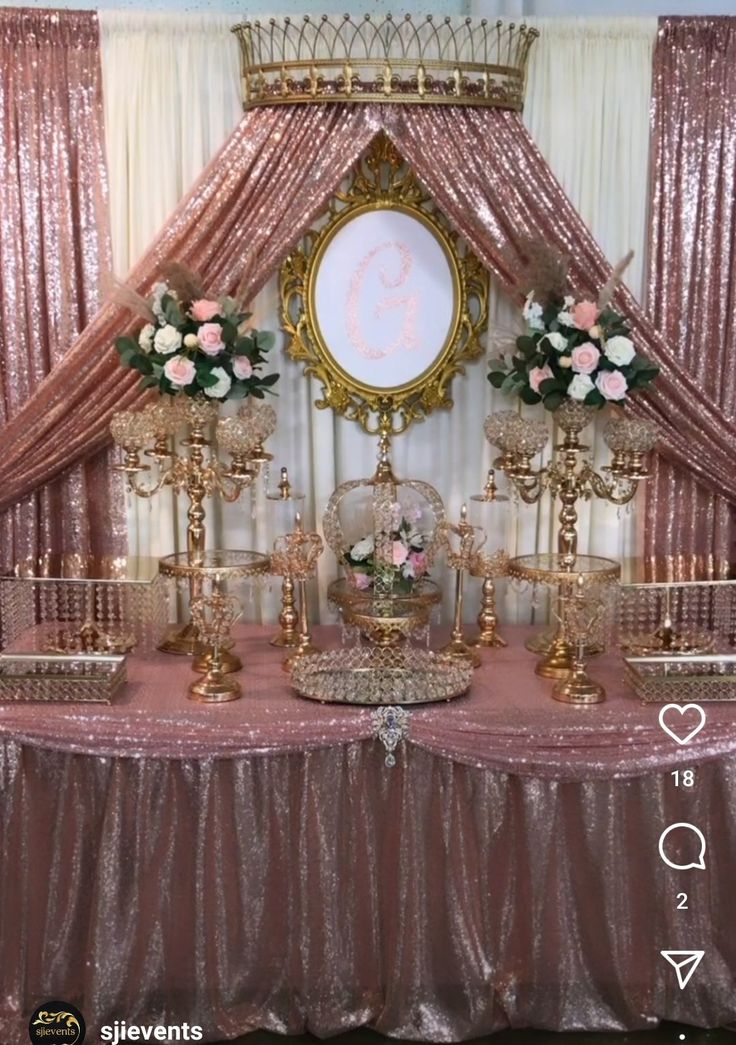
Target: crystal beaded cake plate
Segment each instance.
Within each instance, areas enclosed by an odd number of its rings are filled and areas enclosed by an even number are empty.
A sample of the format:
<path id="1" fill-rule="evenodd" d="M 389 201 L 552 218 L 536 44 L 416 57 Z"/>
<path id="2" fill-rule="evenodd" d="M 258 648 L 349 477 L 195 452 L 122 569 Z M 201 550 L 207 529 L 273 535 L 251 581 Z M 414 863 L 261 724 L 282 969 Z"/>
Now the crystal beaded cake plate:
<path id="1" fill-rule="evenodd" d="M 627 680 L 644 703 L 668 703 L 736 700 L 736 654 L 715 654 L 697 655 L 666 655 L 624 658 Z"/>
<path id="2" fill-rule="evenodd" d="M 385 648 L 349 648 L 303 657 L 292 670 L 292 684 L 300 696 L 319 701 L 370 706 L 420 704 L 452 699 L 467 692 L 470 686 L 473 672 L 472 665 L 454 662 L 425 650 Z"/>

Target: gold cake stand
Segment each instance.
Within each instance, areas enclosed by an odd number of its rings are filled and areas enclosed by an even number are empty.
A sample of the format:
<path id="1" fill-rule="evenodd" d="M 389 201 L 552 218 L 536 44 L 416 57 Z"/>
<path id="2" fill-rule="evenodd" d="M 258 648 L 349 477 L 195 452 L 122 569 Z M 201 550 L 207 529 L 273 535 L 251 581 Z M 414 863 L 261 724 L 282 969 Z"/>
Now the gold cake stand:
<path id="1" fill-rule="evenodd" d="M 366 639 L 378 647 L 388 647 L 403 643 L 415 633 L 428 625 L 432 609 L 442 601 L 442 591 L 435 582 L 427 578 L 417 581 L 409 592 L 377 593 L 371 589 L 362 590 L 357 588 L 346 578 L 339 578 L 330 584 L 328 590 L 328 600 L 337 606 L 346 625 L 357 628 Z"/>
<path id="2" fill-rule="evenodd" d="M 558 588 L 558 627 L 550 643 L 535 668 L 536 674 L 546 678 L 563 679 L 570 674 L 574 666 L 574 648 L 567 635 L 565 624 L 568 603 L 573 598 L 575 585 L 581 577 L 584 583 L 610 583 L 620 579 L 621 566 L 614 561 L 603 557 L 552 553 L 542 553 L 516 557 L 509 561 L 508 574 L 511 578 Z"/>
<path id="3" fill-rule="evenodd" d="M 204 582 L 209 582 L 212 595 L 222 595 L 223 586 L 228 582 L 247 579 L 268 574 L 270 563 L 269 556 L 255 551 L 245 550 L 210 550 L 199 554 L 196 563 L 192 561 L 188 552 L 175 553 L 159 559 L 159 570 L 162 576 L 181 582 L 195 581 L 197 590 L 202 590 Z M 231 652 L 233 641 L 229 637 L 221 643 L 220 670 L 225 673 L 239 671 L 243 667 L 240 658 Z M 206 674 L 210 669 L 212 661 L 212 648 L 205 645 L 204 652 L 193 663 L 193 669 Z"/>

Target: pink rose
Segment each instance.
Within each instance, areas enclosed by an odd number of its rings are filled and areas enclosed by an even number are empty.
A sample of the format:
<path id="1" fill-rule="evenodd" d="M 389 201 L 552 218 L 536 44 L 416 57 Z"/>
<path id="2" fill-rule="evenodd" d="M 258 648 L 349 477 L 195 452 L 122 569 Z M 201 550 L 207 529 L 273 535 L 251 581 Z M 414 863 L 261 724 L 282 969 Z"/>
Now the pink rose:
<path id="1" fill-rule="evenodd" d="M 605 370 L 600 372 L 596 378 L 596 386 L 605 399 L 610 400 L 621 400 L 625 398 L 628 387 L 627 381 L 624 375 L 618 370 Z"/>
<path id="2" fill-rule="evenodd" d="M 587 342 L 574 348 L 571 357 L 573 371 L 583 374 L 590 374 L 594 372 L 598 364 L 600 357 L 600 351 L 591 342 Z"/>
<path id="3" fill-rule="evenodd" d="M 393 544 L 392 561 L 394 566 L 398 567 L 404 564 L 408 557 L 408 549 L 402 541 L 394 541 Z"/>
<path id="4" fill-rule="evenodd" d="M 534 392 L 539 393 L 539 386 L 543 380 L 554 378 L 554 374 L 547 363 L 542 367 L 535 367 L 530 370 L 528 377 L 530 386 Z"/>
<path id="5" fill-rule="evenodd" d="M 198 322 L 207 323 L 222 311 L 219 302 L 205 299 L 201 299 L 192 303 L 190 313 L 193 319 Z"/>
<path id="6" fill-rule="evenodd" d="M 183 387 L 192 383 L 196 374 L 196 369 L 194 363 L 185 356 L 177 355 L 168 359 L 164 366 L 163 371 L 165 376 L 173 386 Z"/>
<path id="7" fill-rule="evenodd" d="M 575 326 L 579 329 L 588 330 L 595 325 L 599 312 L 595 303 L 588 300 L 583 300 L 576 304 L 572 310 L 572 315 Z"/>
<path id="8" fill-rule="evenodd" d="M 222 338 L 222 327 L 218 324 L 205 322 L 199 329 L 197 336 L 201 350 L 206 354 L 210 356 L 215 356 L 225 348 Z"/>
<path id="9" fill-rule="evenodd" d="M 352 572 L 352 580 L 355 587 L 360 590 L 365 590 L 369 588 L 371 584 L 371 579 L 368 574 L 361 572 Z"/>
<path id="10" fill-rule="evenodd" d="M 427 555 L 423 552 L 412 551 L 409 554 L 408 558 L 413 568 L 414 577 L 419 577 L 427 572 Z"/>
<path id="11" fill-rule="evenodd" d="M 244 380 L 250 378 L 253 373 L 253 367 L 249 359 L 245 356 L 235 356 L 233 359 L 233 372 L 236 378 Z"/>

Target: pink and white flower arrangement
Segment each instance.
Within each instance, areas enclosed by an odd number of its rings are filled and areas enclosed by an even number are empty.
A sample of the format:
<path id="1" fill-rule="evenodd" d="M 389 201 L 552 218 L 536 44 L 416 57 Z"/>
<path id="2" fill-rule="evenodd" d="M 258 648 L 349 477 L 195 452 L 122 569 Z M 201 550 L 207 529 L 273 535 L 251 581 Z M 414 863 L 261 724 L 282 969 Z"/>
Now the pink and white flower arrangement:
<path id="1" fill-rule="evenodd" d="M 414 584 L 428 573 L 429 563 L 427 551 L 430 541 L 430 535 L 420 530 L 421 510 L 415 507 L 405 509 L 397 502 L 393 507 L 393 530 L 391 534 L 390 564 L 376 562 L 375 536 L 371 533 L 357 541 L 343 556 L 350 581 L 358 590 L 369 590 L 374 584 L 378 573 L 391 589 L 398 592 L 410 592 Z"/>
<path id="2" fill-rule="evenodd" d="M 492 385 L 507 394 L 516 395 L 526 404 L 542 403 L 546 409 L 554 411 L 570 398 L 599 409 L 612 401 L 623 405 L 631 393 L 645 387 L 657 377 L 660 369 L 637 352 L 625 319 L 610 306 L 613 289 L 628 259 L 624 260 L 596 302 L 557 291 L 544 294 L 532 290 L 527 296 L 522 310 L 527 328 L 525 334 L 517 338 L 512 352 L 492 361 L 488 378 Z"/>
<path id="3" fill-rule="evenodd" d="M 220 401 L 250 397 L 262 398 L 278 380 L 279 374 L 261 375 L 260 371 L 275 340 L 272 332 L 256 330 L 246 324 L 251 315 L 241 310 L 232 297 L 209 298 L 196 283 L 196 277 L 181 266 L 171 266 L 172 274 L 170 281 L 157 283 L 149 302 L 130 291 L 124 303 L 135 302 L 135 311 L 149 320 L 134 335 L 116 338 L 116 346 L 123 366 L 133 368 L 141 373 L 143 387 L 157 388 L 162 394 L 195 396 L 202 395 Z"/>

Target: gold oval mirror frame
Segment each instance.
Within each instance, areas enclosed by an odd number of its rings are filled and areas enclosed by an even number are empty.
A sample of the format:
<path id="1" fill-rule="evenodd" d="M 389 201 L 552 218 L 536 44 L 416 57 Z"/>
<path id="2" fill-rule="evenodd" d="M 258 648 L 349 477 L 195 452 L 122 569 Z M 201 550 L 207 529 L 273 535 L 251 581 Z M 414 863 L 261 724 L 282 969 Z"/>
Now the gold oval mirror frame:
<path id="1" fill-rule="evenodd" d="M 453 377 L 464 372 L 464 364 L 484 354 L 480 338 L 487 327 L 488 273 L 450 226 L 387 137 L 378 137 L 352 171 L 348 185 L 331 199 L 322 227 L 310 229 L 299 248 L 285 260 L 280 273 L 281 322 L 290 339 L 286 350 L 322 387 L 322 396 L 315 404 L 358 422 L 369 434 L 398 434 L 434 410 L 453 406 L 449 385 Z"/>

